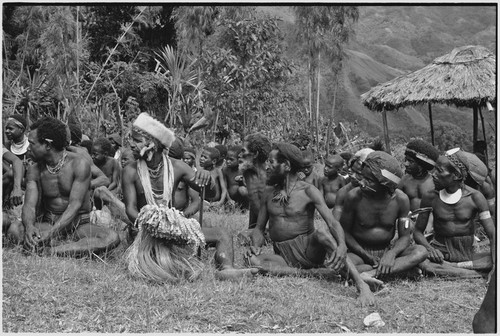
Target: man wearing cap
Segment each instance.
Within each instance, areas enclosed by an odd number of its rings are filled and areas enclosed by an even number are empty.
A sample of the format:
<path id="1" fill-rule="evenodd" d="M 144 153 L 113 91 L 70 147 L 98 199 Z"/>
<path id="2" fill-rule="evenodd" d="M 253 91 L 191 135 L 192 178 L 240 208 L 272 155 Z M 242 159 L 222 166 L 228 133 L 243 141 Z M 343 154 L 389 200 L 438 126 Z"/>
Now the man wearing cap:
<path id="1" fill-rule="evenodd" d="M 348 254 L 360 273 L 375 277 L 379 277 L 411 270 L 427 257 L 426 249 L 419 246 L 410 246 L 411 233 L 408 216 L 410 207 L 408 196 L 397 188 L 402 172 L 396 159 L 384 151 L 372 151 L 366 158 L 362 166 L 360 186 L 353 189 L 348 193 L 344 202 L 344 208 L 340 221 L 345 231 L 346 243 L 349 250 Z"/>
<path id="2" fill-rule="evenodd" d="M 132 235 L 143 238 L 147 234 L 140 228 L 148 223 L 137 219 L 147 217 L 152 210 L 154 216 L 155 210 L 173 212 L 173 194 L 182 180 L 192 188 L 199 192 L 205 186 L 205 195 L 212 197 L 216 192 L 209 172 L 202 170 L 195 172 L 184 162 L 180 160 L 171 160 L 167 154 L 175 138 L 174 132 L 146 113 L 141 113 L 136 119 L 133 124 L 130 141 L 130 146 L 136 161 L 124 167 L 122 177 L 124 201 L 127 215 L 134 226 L 131 230 Z M 236 269 L 233 265 L 233 259 L 232 238 L 224 231 L 218 228 L 202 227 L 203 240 L 207 243 L 216 243 L 215 259 L 218 270 L 216 276 L 221 279 L 236 279 L 254 274 L 257 270 L 251 269 Z M 140 245 L 140 241 L 134 241 L 135 249 L 131 260 L 134 260 L 134 269 L 150 269 L 138 257 L 141 251 L 151 246 Z M 166 243 L 161 240 L 154 240 L 152 244 L 157 244 L 166 248 L 176 249 L 176 243 Z M 182 262 L 179 258 L 174 256 L 169 267 Z M 181 222 L 185 222 L 185 216 L 176 216 Z M 156 261 L 161 262 L 159 257 Z"/>
<path id="3" fill-rule="evenodd" d="M 252 232 L 251 236 L 252 244 L 245 253 L 246 260 L 250 265 L 260 267 L 262 272 L 266 272 L 272 275 L 325 276 L 336 274 L 346 266 L 349 273 L 360 292 L 359 299 L 362 304 L 374 304 L 374 297 L 368 286 L 359 275 L 351 261 L 346 259 L 346 247 L 342 228 L 338 222 L 334 219 L 323 198 L 321 193 L 315 186 L 300 179 L 298 174 L 302 167 L 302 153 L 296 146 L 285 143 L 276 143 L 269 154 L 267 169 L 267 186 L 263 194 L 256 227 Z M 260 249 L 264 242 L 264 229 L 269 220 L 269 235 L 273 243 L 274 254 L 262 254 Z M 314 214 L 317 209 L 325 221 L 314 223 Z"/>
<path id="4" fill-rule="evenodd" d="M 493 218 L 495 218 L 496 210 L 496 193 L 495 188 L 489 176 L 488 172 L 488 168 L 480 158 L 475 154 L 464 151 L 464 154 L 467 158 L 468 177 L 465 180 L 465 184 L 479 191 L 484 195 L 487 200 L 490 212 Z"/>
<path id="5" fill-rule="evenodd" d="M 435 187 L 435 192 L 423 196 L 421 207 L 432 207 L 434 234 L 433 240 L 429 243 L 423 235 L 429 214 L 424 212 L 417 219 L 414 235 L 415 242 L 425 247 L 429 254 L 428 259 L 419 265 L 424 272 L 440 276 L 461 277 L 465 278 L 482 276 L 478 271 L 490 271 L 495 264 L 495 229 L 485 197 L 478 191 L 464 184 L 468 174 L 468 159 L 464 151 L 457 148 L 447 151 L 444 155 L 440 155 L 436 163 L 435 169 L 432 175 Z M 475 229 L 474 220 L 479 213 L 480 222 L 490 240 L 491 253 L 485 252 L 475 253 L 473 247 Z"/>
<path id="6" fill-rule="evenodd" d="M 36 164 L 30 165 L 26 178 L 26 191 L 22 214 L 22 223 L 24 227 L 24 237 L 17 237 L 19 241 L 23 241 L 28 248 L 48 254 L 80 256 L 111 250 L 119 244 L 119 237 L 117 233 L 109 229 L 90 224 L 90 212 L 91 208 L 90 197 L 90 162 L 82 156 L 66 150 L 67 140 L 67 133 L 66 126 L 59 120 L 49 117 L 45 117 L 31 125 L 31 130 L 29 134 L 29 152 Z M 43 218 L 39 222 L 36 217 L 39 200 L 43 200 L 41 205 Z M 71 242 L 54 245 L 61 238 L 71 238 Z"/>
<path id="7" fill-rule="evenodd" d="M 343 210 L 344 204 L 345 199 L 349 191 L 358 186 L 359 186 L 358 180 L 360 180 L 362 164 L 366 158 L 368 154 L 374 151 L 373 149 L 369 148 L 363 148 L 355 153 L 355 154 L 351 159 L 349 163 L 349 169 L 350 181 L 346 185 L 339 189 L 336 196 L 333 214 L 336 220 L 340 221 L 341 215 Z"/>

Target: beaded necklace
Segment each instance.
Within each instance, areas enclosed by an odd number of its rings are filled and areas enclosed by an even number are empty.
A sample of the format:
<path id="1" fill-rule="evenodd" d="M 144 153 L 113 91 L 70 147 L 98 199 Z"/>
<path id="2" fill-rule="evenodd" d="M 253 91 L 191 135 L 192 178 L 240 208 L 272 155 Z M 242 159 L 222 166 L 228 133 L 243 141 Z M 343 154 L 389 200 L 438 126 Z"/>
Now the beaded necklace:
<path id="1" fill-rule="evenodd" d="M 46 167 L 48 172 L 53 175 L 56 175 L 61 170 L 64 165 L 66 160 L 67 154 L 66 150 L 64 150 L 61 158 L 56 165 L 52 167 L 50 166 L 46 163 Z"/>

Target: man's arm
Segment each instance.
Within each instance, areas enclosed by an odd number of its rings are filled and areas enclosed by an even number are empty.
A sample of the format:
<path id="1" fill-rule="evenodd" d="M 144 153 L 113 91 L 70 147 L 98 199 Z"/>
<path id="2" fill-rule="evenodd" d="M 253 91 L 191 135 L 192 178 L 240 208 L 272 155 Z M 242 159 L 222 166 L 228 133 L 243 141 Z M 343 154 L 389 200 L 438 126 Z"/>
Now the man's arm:
<path id="1" fill-rule="evenodd" d="M 371 265 L 376 265 L 377 261 L 369 254 L 363 248 L 352 235 L 351 232 L 355 219 L 355 205 L 359 202 L 357 194 L 358 188 L 354 188 L 347 194 L 344 203 L 342 214 L 340 219 L 340 223 L 344 231 L 346 244 L 349 250 L 363 259 L 363 260 Z"/>
<path id="2" fill-rule="evenodd" d="M 52 238 L 62 231 L 67 230 L 68 226 L 72 225 L 73 220 L 78 213 L 84 201 L 85 196 L 88 192 L 90 183 L 90 166 L 87 160 L 77 156 L 72 162 L 72 167 L 74 174 L 74 179 L 71 188 L 68 205 L 64 212 L 54 224 L 50 230 L 46 232 L 46 236 L 41 238 L 43 240 Z"/>
<path id="3" fill-rule="evenodd" d="M 227 185 L 223 174 L 222 173 L 221 169 L 217 169 L 218 178 L 220 182 L 221 194 L 220 199 L 219 201 L 214 203 L 215 206 L 218 207 L 223 205 L 226 200 L 226 199 L 228 196 Z"/>
<path id="4" fill-rule="evenodd" d="M 127 216 L 133 224 L 137 218 L 139 213 L 137 205 L 137 193 L 135 185 L 136 173 L 136 163 L 126 165 L 122 171 L 122 185 L 123 199 Z"/>
<path id="5" fill-rule="evenodd" d="M 199 194 L 194 190 L 186 185 L 186 188 L 188 188 L 188 196 L 190 200 L 189 204 L 183 212 L 186 217 L 189 217 L 193 215 L 199 210 L 200 204 L 200 199 L 201 201 Z"/>
<path id="6" fill-rule="evenodd" d="M 338 269 L 344 262 L 347 255 L 347 248 L 345 240 L 344 230 L 338 221 L 334 218 L 332 213 L 326 204 L 322 194 L 316 187 L 312 186 L 308 186 L 306 189 L 306 193 L 309 197 L 322 217 L 325 221 L 328 227 L 330 232 L 337 243 L 337 248 L 332 251 L 334 255 L 331 263 L 334 269 Z"/>
<path id="7" fill-rule="evenodd" d="M 36 211 L 39 195 L 39 173 L 38 164 L 35 163 L 29 167 L 26 177 L 26 188 L 23 207 L 21 216 L 23 225 L 25 229 L 25 241 L 27 245 L 32 247 L 36 245 L 39 234 L 34 225 L 36 220 Z"/>
<path id="8" fill-rule="evenodd" d="M 214 197 L 216 194 L 215 182 L 209 172 L 203 169 L 198 169 L 196 172 L 184 162 L 181 160 L 176 160 L 170 159 L 174 165 L 174 162 L 181 177 L 190 187 L 196 191 L 200 191 L 202 186 L 206 186 L 205 189 L 205 197 L 208 198 Z"/>
<path id="9" fill-rule="evenodd" d="M 343 211 L 343 204 L 348 192 L 348 189 L 344 186 L 338 190 L 335 201 L 334 209 L 333 210 L 333 214 L 334 218 L 339 222 Z"/>
<path id="10" fill-rule="evenodd" d="M 261 201 L 258 215 L 255 228 L 252 231 L 251 236 L 252 246 L 260 248 L 264 244 L 265 240 L 264 235 L 266 225 L 269 219 L 269 215 L 267 207 L 267 203 L 268 197 L 272 192 L 273 187 L 266 187 L 266 188 L 261 199 Z"/>
<path id="11" fill-rule="evenodd" d="M 110 185 L 110 181 L 108 177 L 92 162 L 91 163 L 91 171 L 92 181 L 91 179 L 90 186 L 92 190 L 93 190 L 98 187 L 103 186 L 107 187 Z"/>
<path id="12" fill-rule="evenodd" d="M 13 185 L 13 189 L 11 193 L 10 199 L 12 205 L 17 206 L 22 203 L 22 193 L 21 184 L 24 174 L 24 166 L 22 161 L 15 155 L 9 151 L 5 151 L 2 156 L 8 163 L 12 164 L 14 184 Z"/>
<path id="13" fill-rule="evenodd" d="M 472 194 L 472 198 L 478 210 L 480 222 L 484 229 L 490 241 L 490 246 L 492 259 L 494 266 L 496 262 L 496 243 L 495 228 L 494 223 L 491 217 L 488 204 L 484 195 L 479 192 L 475 192 Z"/>
<path id="14" fill-rule="evenodd" d="M 431 212 L 424 212 L 419 214 L 416 220 L 414 233 L 413 234 L 414 239 L 417 244 L 424 246 L 428 250 L 432 249 L 431 245 L 428 242 L 424 235 L 424 232 L 427 226 L 429 218 Z M 433 200 L 436 194 L 435 192 L 431 192 L 423 195 L 420 205 L 421 208 L 432 207 Z"/>
<path id="15" fill-rule="evenodd" d="M 119 181 L 120 167 L 118 161 L 114 159 L 111 159 L 112 161 L 113 166 L 112 171 L 112 175 L 111 182 L 108 187 L 109 190 L 112 191 L 117 189 L 119 185 Z"/>
<path id="16" fill-rule="evenodd" d="M 377 270 L 376 276 L 383 275 L 391 273 L 395 263 L 395 259 L 410 245 L 410 232 L 411 234 L 410 220 L 408 216 L 410 210 L 410 204 L 408 196 L 401 190 L 397 189 L 395 192 L 397 207 L 398 205 L 398 213 L 396 221 L 398 236 L 397 240 L 394 242 L 394 246 L 385 252 L 381 258 Z"/>

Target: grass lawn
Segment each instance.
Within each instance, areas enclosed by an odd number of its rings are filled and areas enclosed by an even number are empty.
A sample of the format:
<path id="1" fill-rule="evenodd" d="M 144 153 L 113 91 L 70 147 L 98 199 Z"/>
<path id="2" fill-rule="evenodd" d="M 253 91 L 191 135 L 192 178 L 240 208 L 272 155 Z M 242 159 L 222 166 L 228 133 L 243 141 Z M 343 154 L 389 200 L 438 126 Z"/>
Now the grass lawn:
<path id="1" fill-rule="evenodd" d="M 396 279 L 376 295 L 378 303 L 376 307 L 361 307 L 356 300 L 355 287 L 339 282 L 308 278 L 258 276 L 238 282 L 224 282 L 214 279 L 213 250 L 202 253 L 207 265 L 201 278 L 195 282 L 176 285 L 157 285 L 134 279 L 129 276 L 125 266 L 119 258 L 90 258 L 79 259 L 35 256 L 22 253 L 18 248 L 4 247 L 2 256 L 3 286 L 2 332 L 106 332 L 157 333 L 163 332 L 246 333 L 338 333 L 346 332 L 361 333 L 471 333 L 473 316 L 479 308 L 486 290 L 485 279 L 449 280 L 437 278 L 425 278 L 419 281 Z M 206 212 L 204 225 L 224 227 L 234 235 L 247 226 L 247 215 Z M 386 324 L 382 327 L 367 328 L 363 324 L 364 317 L 373 312 L 378 312 Z M 241 266 L 243 249 L 234 238 L 235 264 Z"/>

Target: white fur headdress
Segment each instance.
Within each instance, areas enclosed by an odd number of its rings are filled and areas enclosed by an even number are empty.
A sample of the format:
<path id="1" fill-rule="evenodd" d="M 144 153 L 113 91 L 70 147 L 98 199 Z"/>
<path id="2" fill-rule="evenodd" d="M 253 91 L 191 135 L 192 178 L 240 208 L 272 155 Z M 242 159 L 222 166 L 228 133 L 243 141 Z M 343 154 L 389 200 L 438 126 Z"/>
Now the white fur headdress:
<path id="1" fill-rule="evenodd" d="M 175 139 L 175 133 L 170 129 L 165 126 L 159 121 L 152 117 L 148 113 L 144 112 L 137 117 L 133 124 L 133 127 L 138 129 L 143 132 L 148 134 L 161 142 L 166 148 L 170 148 L 170 147 Z"/>

